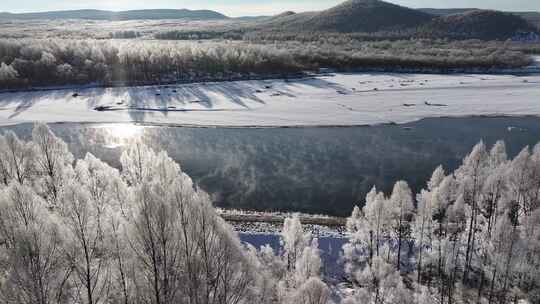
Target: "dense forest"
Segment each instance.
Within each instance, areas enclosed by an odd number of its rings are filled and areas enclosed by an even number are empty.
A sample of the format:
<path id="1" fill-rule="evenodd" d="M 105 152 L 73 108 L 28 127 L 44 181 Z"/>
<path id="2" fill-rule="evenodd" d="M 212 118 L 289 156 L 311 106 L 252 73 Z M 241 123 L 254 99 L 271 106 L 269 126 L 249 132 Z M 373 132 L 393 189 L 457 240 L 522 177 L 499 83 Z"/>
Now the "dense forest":
<path id="1" fill-rule="evenodd" d="M 286 249 L 277 256 L 269 246 L 260 250 L 242 245 L 229 226 L 216 214 L 206 193 L 197 189 L 191 180 L 165 152 L 156 153 L 143 145 L 135 143 L 126 149 L 121 158 L 121 171 L 116 170 L 90 154 L 75 162 L 65 143 L 51 132 L 46 125 L 36 125 L 30 142 L 21 141 L 13 132 L 0 136 L 0 302 L 5 303 L 86 303 L 90 304 L 101 303 L 207 303 L 224 304 L 247 303 L 326 303 L 330 292 L 319 276 L 320 261 L 316 239 L 304 234 L 297 218 L 285 222 L 283 243 Z"/>
<path id="2" fill-rule="evenodd" d="M 321 67 L 349 70 L 369 69 L 394 71 L 407 70 L 434 72 L 488 70 L 495 68 L 508 68 L 525 66 L 531 62 L 529 57 L 505 44 L 476 41 L 412 40 L 363 42 L 345 37 L 337 36 L 310 42 L 292 41 L 271 42 L 271 36 L 259 41 L 255 35 L 250 42 L 220 42 L 190 43 L 177 41 L 116 40 L 24 39 L 0 39 L 0 89 L 27 88 L 38 86 L 87 84 L 107 85 L 124 84 L 156 84 L 166 82 L 249 79 L 255 77 L 283 77 L 305 71 L 317 71 Z"/>
<path id="3" fill-rule="evenodd" d="M 490 150 L 481 141 L 464 160 L 461 166 L 452 173 L 446 173 L 442 167 L 436 169 L 424 190 L 414 196 L 405 181 L 397 182 L 390 197 L 374 189 L 367 195 L 363 209 L 356 207 L 346 225 L 351 234 L 350 243 L 344 247 L 346 270 L 357 290 L 352 303 L 408 303 L 405 299 L 410 299 L 416 303 L 519 303 L 524 299 L 529 303 L 538 303 L 540 299 L 540 179 L 540 145 L 524 148 L 514 159 L 508 160 L 504 143 L 498 141 Z M 418 298 L 412 300 L 409 288 L 415 289 Z M 388 297 L 399 297 L 399 302 L 388 302 Z"/>
<path id="4" fill-rule="evenodd" d="M 281 251 L 267 245 L 260 248 L 242 244 L 229 225 L 216 214 L 209 199 L 165 152 L 156 152 L 137 142 L 128 145 L 121 157 L 121 170 L 115 169 L 90 154 L 76 161 L 64 142 L 53 134 L 46 125 L 39 124 L 34 127 L 31 140 L 23 141 L 10 131 L 0 136 L 0 298 L 2 303 L 221 303 L 293 303 L 297 304 L 354 303 L 393 304 L 422 303 L 538 303 L 540 296 L 540 147 L 524 148 L 514 159 L 508 159 L 504 143 L 499 141 L 489 149 L 481 142 L 465 157 L 461 166 L 452 173 L 446 173 L 442 167 L 436 168 L 425 189 L 414 196 L 405 181 L 397 182 L 391 194 L 387 195 L 374 189 L 368 194 L 362 208 L 356 207 L 347 221 L 348 241 L 342 249 L 346 283 L 334 284 L 321 271 L 321 257 L 317 239 L 303 229 L 297 215 L 286 219 L 281 234 Z"/>

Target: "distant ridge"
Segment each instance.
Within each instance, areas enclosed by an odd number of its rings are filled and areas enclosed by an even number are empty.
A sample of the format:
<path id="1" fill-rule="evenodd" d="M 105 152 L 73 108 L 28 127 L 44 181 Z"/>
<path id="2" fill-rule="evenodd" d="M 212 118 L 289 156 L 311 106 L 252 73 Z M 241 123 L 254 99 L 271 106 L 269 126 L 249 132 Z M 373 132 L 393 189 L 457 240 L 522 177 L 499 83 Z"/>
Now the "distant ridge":
<path id="1" fill-rule="evenodd" d="M 49 11 L 51 12 L 21 13 L 17 14 L 4 12 L 0 14 L 0 19 L 24 20 L 41 19 L 76 19 L 99 20 L 131 20 L 148 19 L 152 20 L 167 19 L 186 19 L 207 20 L 228 19 L 228 17 L 220 13 L 214 11 L 208 10 L 169 9 L 159 9 L 137 10 L 120 11 L 116 12 L 103 10 L 84 9 L 86 10 Z"/>
<path id="2" fill-rule="evenodd" d="M 472 11 L 479 10 L 475 8 L 459 8 L 445 9 L 423 8 L 418 9 L 418 10 L 435 15 L 444 16 L 454 14 L 460 14 Z M 538 29 L 540 29 L 540 12 L 532 11 L 526 11 L 522 12 L 507 12 L 520 17 L 526 20 L 533 25 Z"/>
<path id="3" fill-rule="evenodd" d="M 464 39 L 503 40 L 525 32 L 538 32 L 540 28 L 535 26 L 534 18 L 540 23 L 540 13 L 509 13 L 491 10 L 483 10 L 471 8 L 437 9 L 413 9 L 378 0 L 350 0 L 332 8 L 319 12 L 296 13 L 286 12 L 264 20 L 258 24 L 258 29 L 262 31 L 268 31 L 289 33 L 302 32 L 322 32 L 363 33 L 385 38 L 394 35 L 402 37 L 414 37 Z"/>
<path id="4" fill-rule="evenodd" d="M 289 11 L 273 16 L 248 16 L 232 18 L 212 10 L 158 9 L 118 11 L 96 10 L 91 9 L 81 10 L 57 11 L 15 14 L 6 12 L 0 13 L 0 20 L 25 20 L 40 19 L 44 20 L 67 19 L 102 20 L 152 20 L 175 19 L 198 20 L 230 20 L 232 25 L 235 21 L 239 25 L 233 30 L 237 36 L 252 31 L 259 33 L 269 32 L 293 38 L 300 33 L 352 33 L 364 37 L 403 39 L 418 37 L 431 38 L 502 40 L 529 33 L 540 33 L 540 12 L 504 12 L 471 8 L 460 8 L 438 9 L 429 8 L 413 9 L 380 0 L 349 0 L 343 3 L 323 11 L 297 13 Z M 163 39 L 178 39 L 178 34 L 172 37 Z"/>
<path id="5" fill-rule="evenodd" d="M 437 16 L 444 16 L 454 14 L 460 14 L 471 11 L 478 10 L 480 9 L 476 8 L 445 8 L 441 9 L 433 8 L 419 8 L 417 10 Z"/>
<path id="6" fill-rule="evenodd" d="M 388 2 L 377 0 L 350 0 L 332 8 L 319 12 L 292 14 L 289 12 L 276 16 L 270 24 L 281 27 L 283 29 L 294 29 L 308 31 L 322 31 L 343 32 L 347 33 L 354 32 L 373 32 L 385 30 L 399 29 L 415 27 L 430 20 L 434 17 L 427 13 L 396 5 Z"/>
<path id="7" fill-rule="evenodd" d="M 523 18 L 533 25 L 540 31 L 540 12 L 517 12 L 513 13 Z"/>
<path id="8" fill-rule="evenodd" d="M 455 39 L 468 38 L 491 40 L 507 39 L 521 32 L 532 32 L 537 30 L 534 26 L 519 16 L 510 13 L 488 10 L 470 10 L 462 13 L 452 14 L 441 16 L 432 20 L 421 28 L 420 32 L 429 36 L 434 37 L 457 38 Z"/>

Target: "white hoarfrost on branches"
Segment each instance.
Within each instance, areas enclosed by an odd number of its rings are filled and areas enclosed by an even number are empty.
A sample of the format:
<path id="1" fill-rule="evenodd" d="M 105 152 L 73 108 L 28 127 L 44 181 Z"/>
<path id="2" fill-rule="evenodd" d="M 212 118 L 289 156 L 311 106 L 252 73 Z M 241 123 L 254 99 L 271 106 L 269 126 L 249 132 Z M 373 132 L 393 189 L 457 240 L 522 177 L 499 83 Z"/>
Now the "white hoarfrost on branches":
<path id="1" fill-rule="evenodd" d="M 113 168 L 90 153 L 76 161 L 64 141 L 43 124 L 36 124 L 30 141 L 22 140 L 10 131 L 0 135 L 0 302 L 38 304 L 104 304 L 108 303 L 189 304 L 316 304 L 339 303 L 355 304 L 462 303 L 539 303 L 540 297 L 540 145 L 525 148 L 512 159 L 508 157 L 504 143 L 499 141 L 491 148 L 481 141 L 453 172 L 447 172 L 441 167 L 436 168 L 424 188 L 415 195 L 405 181 L 398 181 L 389 194 L 374 188 L 367 194 L 362 208 L 356 206 L 347 220 L 348 241 L 343 247 L 342 258 L 344 279 L 327 277 L 322 270 L 323 259 L 317 238 L 303 228 L 299 215 L 288 216 L 284 221 L 280 249 L 265 245 L 259 248 L 241 243 L 238 236 L 216 212 L 210 200 L 165 152 L 156 152 L 138 141 L 127 146 L 120 159 L 120 169 Z M 53 58 L 39 53 L 40 58 L 50 63 Z"/>
<path id="2" fill-rule="evenodd" d="M 228 304 L 251 303 L 271 292 L 261 293 L 264 288 L 276 290 L 277 285 L 264 281 L 256 270 L 261 262 L 252 260 L 234 232 L 215 212 L 207 195 L 194 187 L 192 181 L 165 152 L 156 153 L 141 143 L 133 143 L 121 156 L 122 170 L 117 170 L 88 153 L 85 158 L 75 161 L 66 144 L 45 125 L 39 123 L 34 129 L 31 141 L 23 142 L 12 133 L 0 136 L 0 253 L 1 267 L 0 302 L 5 303 L 83 303 L 88 304 L 111 303 L 152 303 L 156 304 L 177 303 L 223 303 Z M 299 263 L 302 277 L 311 277 L 319 274 L 320 262 L 317 250 L 309 251 L 302 248 Z"/>
<path id="3" fill-rule="evenodd" d="M 540 301 L 538 239 L 540 232 L 540 146 L 525 148 L 516 156 L 509 161 L 504 142 L 498 140 L 490 150 L 482 141 L 476 145 L 470 154 L 465 157 L 461 166 L 448 175 L 441 166 L 436 168 L 426 187 L 417 194 L 415 203 L 405 182 L 397 182 L 388 200 L 374 189 L 366 196 L 364 211 L 356 207 L 347 222 L 347 227 L 350 234 L 349 242 L 343 246 L 346 274 L 354 289 L 353 293 L 347 297 L 346 303 L 396 303 L 407 303 L 412 300 L 418 303 L 534 303 Z M 382 209 L 377 197 L 385 204 Z"/>

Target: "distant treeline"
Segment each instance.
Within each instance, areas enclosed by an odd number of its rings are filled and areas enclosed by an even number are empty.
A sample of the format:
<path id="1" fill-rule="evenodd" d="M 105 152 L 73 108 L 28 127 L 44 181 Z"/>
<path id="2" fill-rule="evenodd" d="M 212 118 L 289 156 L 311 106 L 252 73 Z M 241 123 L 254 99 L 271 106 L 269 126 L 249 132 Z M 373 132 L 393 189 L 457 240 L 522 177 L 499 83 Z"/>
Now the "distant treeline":
<path id="1" fill-rule="evenodd" d="M 478 48 L 502 48 L 534 55 L 540 54 L 540 44 L 537 40 L 529 41 L 526 39 L 501 41 L 493 40 L 489 41 L 473 39 L 466 39 L 457 35 L 452 38 L 428 38 L 424 37 L 410 38 L 416 36 L 416 29 L 402 29 L 404 30 L 382 31 L 367 33 L 360 32 L 356 33 L 305 32 L 299 32 L 275 31 L 269 30 L 263 31 L 251 30 L 253 31 L 239 30 L 220 31 L 212 30 L 195 31 L 177 30 L 156 33 L 152 36 L 158 40 L 217 40 L 221 39 L 241 41 L 259 44 L 267 44 L 299 42 L 305 43 L 328 44 L 330 43 L 338 45 L 340 49 L 351 49 L 356 48 L 361 45 L 377 42 L 387 43 L 393 41 L 421 41 L 425 44 L 435 43 L 434 47 L 455 48 L 473 49 Z"/>
<path id="2" fill-rule="evenodd" d="M 405 40 L 413 39 L 417 32 L 415 29 L 402 29 L 367 32 L 341 33 L 335 32 L 313 31 L 297 31 L 277 30 L 272 28 L 264 29 L 252 27 L 239 27 L 231 29 L 212 29 L 190 30 L 186 29 L 163 31 L 153 34 L 153 37 L 158 40 L 191 40 L 222 39 L 252 41 L 318 41 L 337 38 L 349 40 L 366 41 Z"/>
<path id="3" fill-rule="evenodd" d="M 209 30 L 193 31 L 185 31 L 173 30 L 171 31 L 166 31 L 157 33 L 153 36 L 159 40 L 199 40 L 218 39 L 239 40 L 243 40 L 245 34 L 241 31 L 213 31 Z"/>
<path id="4" fill-rule="evenodd" d="M 296 73 L 302 69 L 287 51 L 263 46 L 236 44 L 191 44 L 171 42 L 77 40 L 47 40 L 25 39 L 21 40 L 0 40 L 0 89 L 37 86 L 96 83 L 104 85 L 122 81 L 127 84 L 146 83 L 176 80 L 192 80 L 203 79 L 209 76 L 226 78 L 240 74 Z"/>
<path id="5" fill-rule="evenodd" d="M 337 36 L 336 38 L 312 42 L 284 41 L 271 43 L 263 41 L 257 42 L 221 42 L 191 43 L 171 41 L 146 41 L 80 40 L 0 39 L 0 89 L 23 88 L 41 86 L 94 83 L 104 85 L 120 82 L 127 84 L 142 84 L 177 81 L 197 81 L 203 79 L 242 79 L 242 76 L 294 74 L 303 71 L 315 71 L 322 66 L 339 70 L 370 69 L 396 70 L 405 69 L 432 70 L 442 72 L 454 69 L 483 69 L 520 67 L 529 64 L 530 59 L 521 52 L 515 51 L 505 44 L 493 44 L 477 41 L 460 41 L 454 42 L 426 40 L 413 40 L 362 42 Z"/>
<path id="6" fill-rule="evenodd" d="M 537 55 L 540 54 L 540 43 L 518 43 L 520 42 L 512 44 L 511 49 L 514 50 L 522 52 L 526 54 L 533 54 Z"/>
<path id="7" fill-rule="evenodd" d="M 112 39 L 132 39 L 141 37 L 141 33 L 136 31 L 130 30 L 126 31 L 121 31 L 111 32 L 108 36 Z"/>

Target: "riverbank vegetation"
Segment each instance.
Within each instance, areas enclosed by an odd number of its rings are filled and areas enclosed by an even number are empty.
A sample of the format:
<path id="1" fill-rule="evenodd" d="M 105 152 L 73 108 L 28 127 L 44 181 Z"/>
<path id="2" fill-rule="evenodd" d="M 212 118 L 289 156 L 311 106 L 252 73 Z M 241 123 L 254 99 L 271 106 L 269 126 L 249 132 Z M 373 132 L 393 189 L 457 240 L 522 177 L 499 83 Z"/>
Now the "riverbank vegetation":
<path id="1" fill-rule="evenodd" d="M 218 216 L 205 192 L 198 189 L 191 180 L 165 152 L 155 152 L 136 141 L 127 147 L 121 157 L 121 170 L 115 169 L 90 154 L 76 161 L 64 142 L 53 134 L 46 125 L 35 125 L 31 140 L 25 142 L 11 132 L 0 136 L 0 263 L 1 272 L 0 299 L 4 303 L 269 303 L 323 304 L 336 302 L 351 303 L 537 303 L 539 298 L 540 252 L 540 146 L 524 148 L 514 159 L 508 159 L 503 141 L 490 148 L 480 142 L 454 172 L 446 173 L 442 167 L 436 168 L 425 189 L 415 196 L 405 181 L 398 181 L 390 195 L 373 190 L 366 196 L 363 208 L 356 207 L 347 221 L 349 242 L 342 248 L 346 279 L 341 283 L 328 279 L 321 271 L 321 255 L 316 238 L 304 230 L 298 216 L 286 217 L 281 234 L 281 250 L 266 245 L 259 248 L 242 244 L 229 225 Z"/>
<path id="2" fill-rule="evenodd" d="M 5 89 L 68 85 L 133 85 L 199 81 L 238 80 L 265 77 L 281 78 L 307 71 L 317 71 L 322 67 L 348 71 L 357 70 L 444 72 L 455 71 L 488 71 L 494 69 L 523 67 L 531 62 L 528 56 L 503 45 L 478 42 L 455 42 L 419 40 L 366 42 L 338 39 L 314 42 L 284 41 L 271 43 L 262 41 L 242 42 L 217 42 L 193 43 L 178 41 L 113 40 L 11 39 L 0 39 L 0 88 Z"/>
<path id="3" fill-rule="evenodd" d="M 46 125 L 36 125 L 31 140 L 26 143 L 10 132 L 0 137 L 0 266 L 1 272 L 0 299 L 1 303 L 153 303 L 157 304 L 176 303 L 315 303 L 327 303 L 330 291 L 320 278 L 321 262 L 315 238 L 303 232 L 298 218 L 287 219 L 284 226 L 284 250 L 277 254 L 268 246 L 257 250 L 253 247 L 245 247 L 228 225 L 216 214 L 206 193 L 197 189 L 191 180 L 165 152 L 156 153 L 144 145 L 134 143 L 121 156 L 122 170 L 116 170 L 90 154 L 75 161 L 66 144 L 52 133 Z"/>
<path id="4" fill-rule="evenodd" d="M 351 303 L 413 303 L 409 288 L 416 291 L 415 303 L 522 303 L 537 303 L 539 299 L 540 257 L 537 253 L 539 249 L 540 217 L 540 144 L 532 148 L 526 147 L 513 159 L 508 159 L 504 143 L 498 141 L 490 150 L 481 141 L 465 159 L 461 166 L 453 172 L 447 173 L 441 166 L 435 170 L 425 189 L 414 196 L 406 182 L 397 182 L 390 196 L 373 189 L 368 195 L 363 208 L 355 208 L 347 224 L 351 236 L 350 241 L 344 248 L 346 270 L 355 289 Z M 397 296 L 398 302 L 387 301 Z"/>

